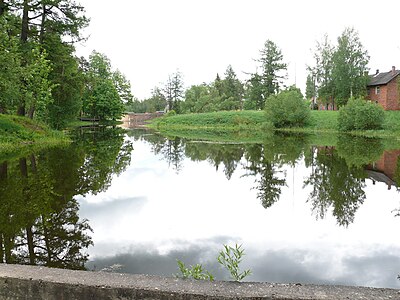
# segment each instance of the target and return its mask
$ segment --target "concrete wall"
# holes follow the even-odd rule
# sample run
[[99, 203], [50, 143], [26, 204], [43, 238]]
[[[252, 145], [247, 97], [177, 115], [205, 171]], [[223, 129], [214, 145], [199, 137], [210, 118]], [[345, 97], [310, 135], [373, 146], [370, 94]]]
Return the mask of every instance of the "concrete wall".
[[158, 112], [154, 113], [128, 113], [123, 116], [122, 121], [129, 124], [129, 126], [138, 126], [146, 124], [146, 122], [152, 119], [163, 116], [165, 114]]
[[36, 299], [57, 300], [94, 299], [98, 300], [107, 299], [142, 299], [147, 300], [154, 299], [165, 300], [176, 299], [181, 300], [192, 299], [196, 300], [237, 299], [256, 299], [317, 300], [328, 299], [332, 300], [347, 299], [355, 300], [359, 299], [367, 300], [400, 299], [400, 290], [390, 289], [380, 289], [356, 287], [291, 284], [257, 283], [216, 282], [189, 280], [154, 276], [64, 270], [41, 267], [0, 264], [0, 300]]

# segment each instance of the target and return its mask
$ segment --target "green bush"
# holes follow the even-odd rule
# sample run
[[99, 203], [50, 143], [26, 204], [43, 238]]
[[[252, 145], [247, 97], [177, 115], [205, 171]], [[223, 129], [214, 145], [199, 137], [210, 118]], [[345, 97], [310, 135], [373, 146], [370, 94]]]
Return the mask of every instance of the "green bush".
[[302, 126], [306, 124], [309, 120], [310, 116], [310, 110], [306, 102], [300, 92], [292, 89], [290, 90], [283, 91], [277, 95], [272, 95], [267, 98], [265, 108], [266, 113], [268, 120], [270, 120], [276, 128], [289, 127]]
[[171, 116], [175, 116], [177, 114], [175, 110], [169, 110], [166, 114], [165, 116], [168, 116], [166, 117]]
[[385, 117], [383, 108], [377, 104], [367, 101], [363, 99], [359, 98], [360, 99], [350, 99], [346, 105], [339, 110], [338, 123], [339, 130], [345, 131], [358, 130], [367, 130], [382, 129], [384, 122], [384, 117]]

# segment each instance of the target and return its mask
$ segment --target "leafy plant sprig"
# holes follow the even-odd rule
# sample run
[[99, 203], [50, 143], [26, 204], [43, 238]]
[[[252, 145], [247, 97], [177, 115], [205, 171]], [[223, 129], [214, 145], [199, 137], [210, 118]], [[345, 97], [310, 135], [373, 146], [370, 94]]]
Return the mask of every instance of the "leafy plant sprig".
[[180, 272], [181, 273], [176, 275], [176, 276], [181, 278], [186, 279], [190, 278], [198, 280], [207, 280], [214, 281], [214, 277], [211, 273], [206, 270], [204, 270], [202, 265], [201, 264], [197, 264], [189, 267], [189, 268], [185, 265], [186, 264], [178, 259], [177, 262]]
[[224, 244], [224, 250], [220, 251], [219, 255], [217, 258], [218, 262], [226, 268], [230, 272], [232, 280], [239, 281], [243, 280], [246, 276], [251, 275], [251, 270], [249, 269], [242, 272], [241, 273], [239, 265], [242, 261], [244, 254], [245, 256], [244, 250], [241, 245], [236, 244], [235, 247], [232, 247]]

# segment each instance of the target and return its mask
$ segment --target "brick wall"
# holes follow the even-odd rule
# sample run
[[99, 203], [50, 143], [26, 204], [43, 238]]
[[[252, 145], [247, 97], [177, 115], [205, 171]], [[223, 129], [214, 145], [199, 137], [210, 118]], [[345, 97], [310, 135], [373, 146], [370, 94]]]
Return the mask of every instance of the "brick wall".
[[370, 87], [368, 87], [368, 96], [367, 98], [372, 101], [375, 102], [379, 103], [385, 110], [400, 110], [399, 99], [398, 78], [397, 76], [396, 80], [393, 80], [386, 85], [384, 85], [380, 86], [380, 93], [376, 94], [375, 90], [376, 86]]
[[369, 89], [368, 96], [367, 98], [370, 100], [379, 104], [386, 110], [387, 105], [386, 101], [388, 92], [387, 85], [382, 85], [381, 87], [380, 85], [380, 90], [379, 94], [376, 94], [376, 88], [375, 86], [367, 88]]
[[397, 79], [392, 81], [388, 83], [387, 94], [386, 106], [385, 109], [388, 110], [398, 110], [400, 109], [399, 102], [398, 80], [398, 76]]

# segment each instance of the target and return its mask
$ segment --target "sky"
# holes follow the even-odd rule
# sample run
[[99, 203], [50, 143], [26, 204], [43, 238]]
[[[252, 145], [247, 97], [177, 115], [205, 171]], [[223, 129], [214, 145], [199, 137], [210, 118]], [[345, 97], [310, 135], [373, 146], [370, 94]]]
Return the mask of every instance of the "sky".
[[400, 2], [396, 0], [371, 1], [345, 0], [326, 1], [320, 0], [281, 0], [277, 1], [257, 0], [118, 0], [111, 1], [99, 0], [78, 0], [86, 9], [86, 14], [91, 20], [89, 27], [83, 31], [89, 40], [76, 46], [76, 55], [88, 57], [93, 50], [103, 53], [110, 59], [114, 69], [119, 69], [131, 82], [133, 94], [139, 99], [150, 97], [152, 88], [163, 86], [169, 75], [178, 70], [182, 73], [185, 87], [213, 81], [218, 73], [223, 76], [228, 65], [232, 66], [239, 79], [244, 80], [257, 70], [257, 60], [266, 40], [271, 40], [281, 49], [284, 62], [288, 64], [286, 85], [295, 84], [304, 91], [307, 73], [306, 66], [313, 63], [312, 54], [318, 41], [326, 34], [334, 45], [346, 27], [352, 27], [359, 33], [360, 39], [370, 58], [369, 68], [373, 74], [377, 68], [382, 72], [390, 70], [393, 65], [400, 69], [400, 25], [398, 21]]

